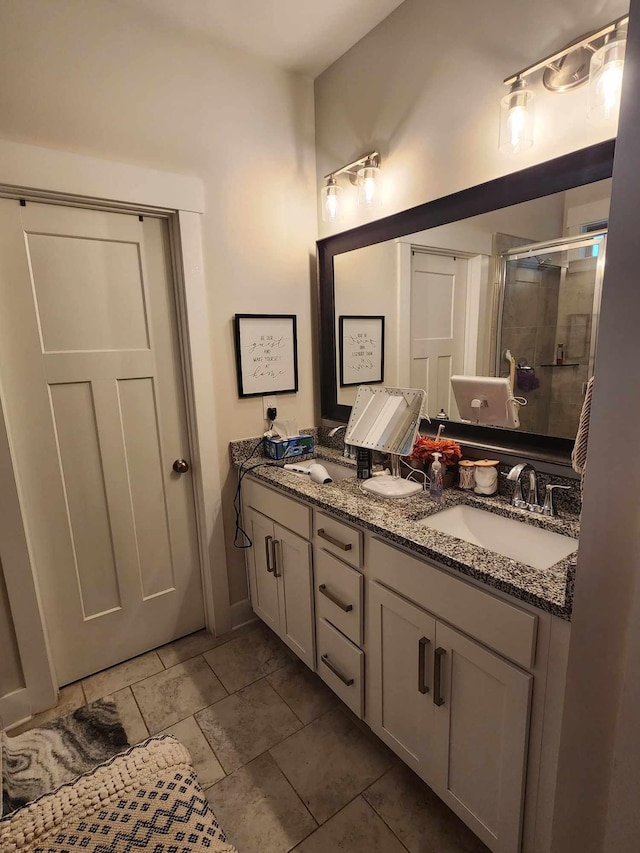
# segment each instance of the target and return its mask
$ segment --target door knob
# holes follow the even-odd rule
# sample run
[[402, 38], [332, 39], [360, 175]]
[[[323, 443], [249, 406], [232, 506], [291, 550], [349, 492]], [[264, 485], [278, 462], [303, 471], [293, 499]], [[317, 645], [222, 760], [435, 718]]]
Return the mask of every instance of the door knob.
[[183, 474], [189, 471], [189, 466], [188, 462], [184, 459], [176, 459], [173, 464], [172, 467], [175, 472], [179, 474]]

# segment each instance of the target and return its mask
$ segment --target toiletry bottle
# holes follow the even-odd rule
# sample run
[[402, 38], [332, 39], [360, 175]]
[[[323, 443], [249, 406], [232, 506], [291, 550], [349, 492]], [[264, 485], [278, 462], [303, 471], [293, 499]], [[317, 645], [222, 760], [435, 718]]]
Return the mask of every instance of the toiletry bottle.
[[432, 500], [440, 501], [442, 497], [443, 487], [443, 476], [442, 465], [439, 460], [442, 454], [438, 452], [435, 452], [431, 454], [434, 458], [434, 461], [431, 466], [430, 477], [430, 496]]
[[357, 447], [356, 451], [357, 473], [357, 479], [368, 479], [372, 477], [372, 451], [366, 448]]
[[563, 365], [565, 360], [564, 349], [564, 344], [560, 342], [557, 346], [556, 359], [556, 365]]

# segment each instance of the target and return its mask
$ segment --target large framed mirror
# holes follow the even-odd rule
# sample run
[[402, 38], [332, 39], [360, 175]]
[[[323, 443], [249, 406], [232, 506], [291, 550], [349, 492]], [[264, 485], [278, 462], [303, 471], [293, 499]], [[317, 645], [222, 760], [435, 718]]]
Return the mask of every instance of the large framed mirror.
[[[357, 387], [341, 381], [341, 362], [348, 351], [351, 367], [366, 376], [377, 365], [376, 348], [384, 346], [384, 385], [425, 389], [429, 416], [447, 418], [447, 435], [481, 447], [498, 448], [567, 465], [578, 422], [586, 381], [593, 374], [606, 243], [614, 143], [610, 140], [317, 242], [321, 339], [321, 395], [323, 419], [347, 422]], [[524, 399], [518, 430], [482, 427], [461, 420], [451, 389], [450, 375], [510, 376], [516, 396]], [[345, 317], [358, 318], [362, 326], [361, 337], [352, 321], [349, 340], [341, 340]], [[385, 340], [377, 340], [373, 331], [383, 328]], [[384, 324], [366, 321], [383, 316]]]

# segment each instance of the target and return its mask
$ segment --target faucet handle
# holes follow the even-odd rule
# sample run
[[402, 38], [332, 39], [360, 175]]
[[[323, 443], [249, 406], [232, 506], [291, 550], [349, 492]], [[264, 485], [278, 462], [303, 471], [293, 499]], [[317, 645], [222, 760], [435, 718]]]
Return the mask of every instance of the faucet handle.
[[557, 489], [568, 490], [572, 487], [558, 484], [549, 484], [546, 486], [545, 501], [542, 510], [542, 514], [551, 517], [556, 515], [553, 500], [553, 490]]

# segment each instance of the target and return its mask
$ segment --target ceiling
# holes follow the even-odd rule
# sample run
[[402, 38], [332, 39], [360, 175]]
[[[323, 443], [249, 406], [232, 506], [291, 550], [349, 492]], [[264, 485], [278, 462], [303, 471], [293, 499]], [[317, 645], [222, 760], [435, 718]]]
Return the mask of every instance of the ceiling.
[[114, 0], [120, 5], [132, 8], [154, 17], [173, 27], [204, 37], [212, 41], [243, 49], [273, 62], [280, 67], [315, 78], [401, 4], [402, 0], [311, 0]]

